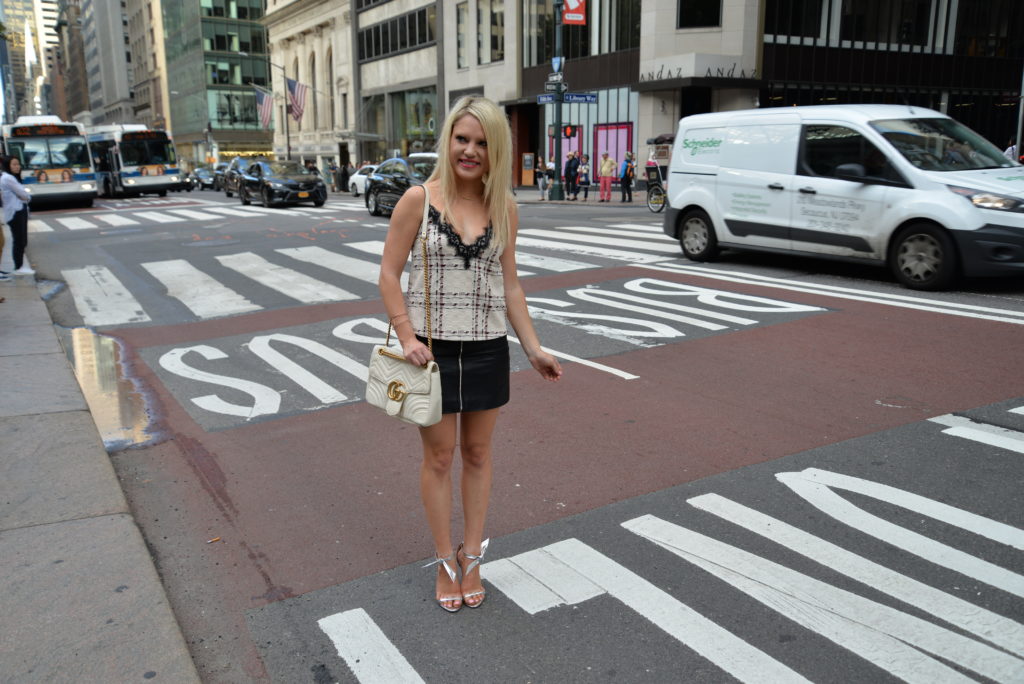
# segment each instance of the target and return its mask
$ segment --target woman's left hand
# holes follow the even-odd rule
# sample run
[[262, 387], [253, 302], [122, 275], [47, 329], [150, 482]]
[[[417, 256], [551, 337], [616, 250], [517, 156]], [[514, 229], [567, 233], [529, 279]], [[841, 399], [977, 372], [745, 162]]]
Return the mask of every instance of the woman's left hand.
[[553, 382], [557, 382], [561, 377], [563, 372], [559, 363], [555, 357], [545, 351], [541, 351], [529, 359], [533, 367], [547, 380]]

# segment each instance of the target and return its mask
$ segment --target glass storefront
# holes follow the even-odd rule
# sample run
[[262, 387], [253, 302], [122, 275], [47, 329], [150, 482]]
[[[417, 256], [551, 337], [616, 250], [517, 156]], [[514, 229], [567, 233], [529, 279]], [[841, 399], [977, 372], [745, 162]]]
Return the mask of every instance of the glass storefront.
[[425, 88], [375, 95], [364, 99], [364, 117], [363, 128], [366, 132], [381, 135], [384, 140], [365, 142], [361, 146], [372, 163], [396, 155], [405, 155], [415, 152], [435, 151], [437, 119], [436, 98], [436, 87], [430, 86]]

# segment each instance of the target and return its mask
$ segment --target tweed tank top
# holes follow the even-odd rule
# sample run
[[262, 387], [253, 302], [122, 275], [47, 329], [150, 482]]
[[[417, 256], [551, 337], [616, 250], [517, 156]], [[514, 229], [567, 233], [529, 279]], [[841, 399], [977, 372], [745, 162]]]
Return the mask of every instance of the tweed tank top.
[[[491, 226], [472, 244], [466, 245], [452, 226], [441, 220], [440, 212], [432, 205], [428, 209], [427, 244], [431, 305], [431, 337], [445, 340], [481, 341], [501, 337], [507, 334], [503, 276], [500, 258], [503, 249], [495, 245]], [[411, 267], [406, 296], [407, 308], [411, 324], [418, 335], [426, 336], [422, 249], [418, 235], [411, 253]]]

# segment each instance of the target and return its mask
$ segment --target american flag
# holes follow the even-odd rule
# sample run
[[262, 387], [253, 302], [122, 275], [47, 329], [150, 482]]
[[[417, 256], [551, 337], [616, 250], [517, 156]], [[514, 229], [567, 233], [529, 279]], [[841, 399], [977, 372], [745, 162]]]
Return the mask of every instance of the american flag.
[[303, 114], [306, 95], [308, 87], [292, 79], [286, 79], [289, 100], [292, 108], [292, 115], [296, 122], [300, 122]]
[[259, 119], [263, 128], [269, 129], [271, 124], [272, 111], [273, 107], [273, 99], [271, 94], [258, 88], [254, 88], [255, 92], [256, 103]]

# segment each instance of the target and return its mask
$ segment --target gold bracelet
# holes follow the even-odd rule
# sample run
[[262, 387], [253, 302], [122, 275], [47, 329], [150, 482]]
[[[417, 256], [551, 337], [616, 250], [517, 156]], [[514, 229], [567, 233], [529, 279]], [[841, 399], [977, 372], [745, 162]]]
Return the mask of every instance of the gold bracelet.
[[406, 313], [401, 313], [403, 314], [399, 314], [389, 320], [392, 326], [395, 326], [397, 320], [402, 318], [403, 317], [408, 318], [408, 314]]

